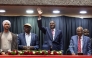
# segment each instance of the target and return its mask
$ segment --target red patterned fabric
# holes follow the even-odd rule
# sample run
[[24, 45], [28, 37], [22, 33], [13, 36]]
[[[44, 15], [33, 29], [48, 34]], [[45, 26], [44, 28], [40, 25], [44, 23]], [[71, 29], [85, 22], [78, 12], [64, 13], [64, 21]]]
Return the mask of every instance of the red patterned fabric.
[[81, 53], [81, 37], [79, 37], [78, 42], [78, 53]]

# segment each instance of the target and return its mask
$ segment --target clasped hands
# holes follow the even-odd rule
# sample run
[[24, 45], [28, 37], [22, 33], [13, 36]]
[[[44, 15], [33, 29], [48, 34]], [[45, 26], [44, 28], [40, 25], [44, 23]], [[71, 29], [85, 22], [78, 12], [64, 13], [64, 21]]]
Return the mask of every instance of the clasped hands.
[[26, 50], [31, 50], [35, 48], [32, 46], [23, 46], [23, 49]]

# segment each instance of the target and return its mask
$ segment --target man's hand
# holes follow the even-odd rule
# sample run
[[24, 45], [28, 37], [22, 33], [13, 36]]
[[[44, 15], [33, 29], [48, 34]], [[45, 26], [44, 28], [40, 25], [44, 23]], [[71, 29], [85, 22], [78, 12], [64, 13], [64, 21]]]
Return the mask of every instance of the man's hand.
[[72, 55], [77, 55], [74, 53], [72, 53]]
[[23, 46], [23, 49], [26, 50], [31, 50], [35, 48], [32, 46]]
[[42, 11], [40, 8], [37, 8], [38, 14], [41, 15], [42, 15], [43, 12]]
[[6, 55], [5, 52], [1, 52], [2, 55]]
[[32, 46], [28, 46], [29, 49], [32, 50], [35, 48]]
[[38, 16], [39, 16], [38, 20], [42, 19], [41, 18], [42, 13], [43, 13], [41, 9], [39, 8], [37, 8]]
[[23, 49], [26, 50], [27, 50], [27, 46], [23, 46]]

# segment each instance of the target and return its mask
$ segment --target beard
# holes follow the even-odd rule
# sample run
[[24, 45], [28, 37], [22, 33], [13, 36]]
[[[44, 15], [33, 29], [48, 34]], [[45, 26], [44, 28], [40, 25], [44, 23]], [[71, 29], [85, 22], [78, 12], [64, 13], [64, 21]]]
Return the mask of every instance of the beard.
[[7, 27], [3, 29], [8, 30], [9, 30], [9, 27]]

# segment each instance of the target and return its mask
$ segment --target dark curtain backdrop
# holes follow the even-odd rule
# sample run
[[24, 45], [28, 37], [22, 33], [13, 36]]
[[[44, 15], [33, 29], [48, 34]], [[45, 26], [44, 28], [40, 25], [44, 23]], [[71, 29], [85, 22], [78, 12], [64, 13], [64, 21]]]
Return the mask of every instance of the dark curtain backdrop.
[[[86, 18], [84, 19], [72, 17], [62, 16], [58, 16], [60, 17], [42, 17], [42, 22], [43, 26], [48, 27], [49, 27], [49, 22], [52, 20], [54, 20], [56, 24], [56, 28], [62, 30], [62, 37], [63, 35], [62, 39], [63, 38], [64, 52], [65, 54], [66, 52], [67, 48], [68, 50], [69, 43], [71, 36], [76, 35], [76, 28], [79, 26], [83, 26], [81, 27], [89, 29], [90, 33], [90, 37], [92, 38], [92, 19], [90, 18]], [[23, 25], [26, 23], [30, 23], [32, 26], [32, 30], [30, 31], [38, 35], [39, 37], [40, 42], [40, 46], [41, 48], [42, 44], [44, 37], [43, 39], [44, 35], [41, 31], [40, 31], [38, 27], [37, 22], [38, 17], [36, 16], [31, 16], [33, 17], [29, 16], [0, 16], [0, 24], [1, 22], [0, 28], [0, 32], [4, 31], [3, 30], [3, 28], [2, 24], [3, 20], [10, 20], [11, 22], [11, 26], [10, 31], [16, 34], [18, 34], [24, 32], [23, 29]]]

